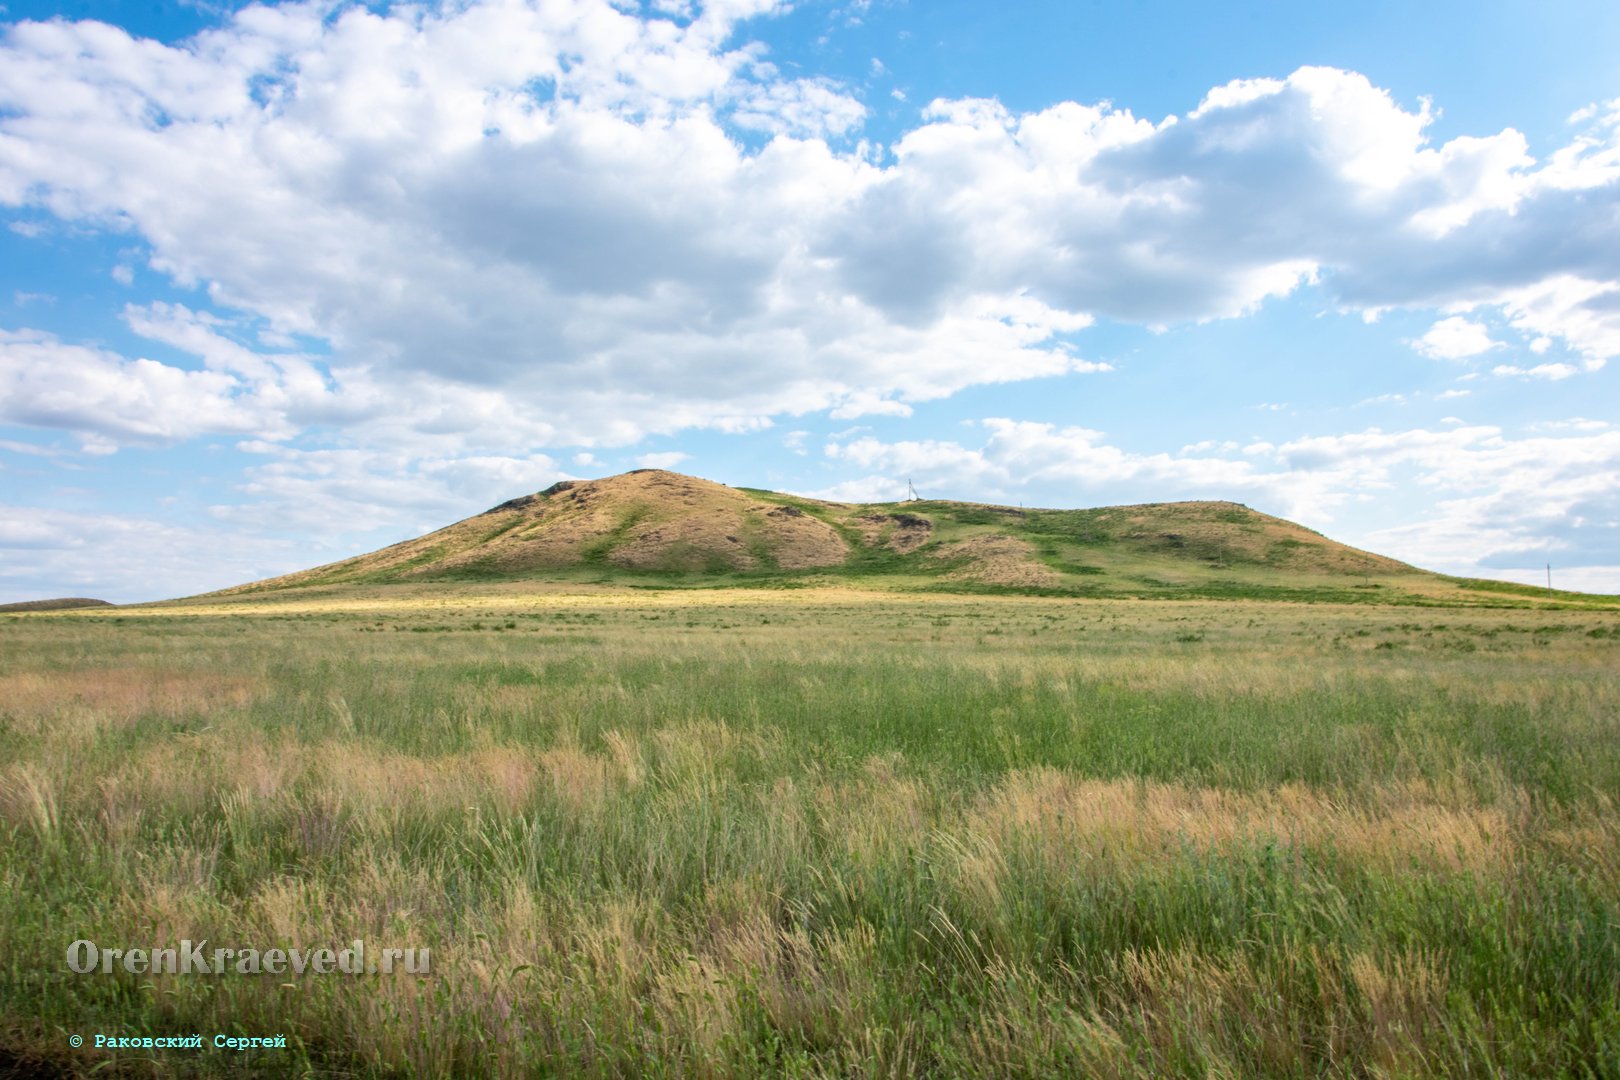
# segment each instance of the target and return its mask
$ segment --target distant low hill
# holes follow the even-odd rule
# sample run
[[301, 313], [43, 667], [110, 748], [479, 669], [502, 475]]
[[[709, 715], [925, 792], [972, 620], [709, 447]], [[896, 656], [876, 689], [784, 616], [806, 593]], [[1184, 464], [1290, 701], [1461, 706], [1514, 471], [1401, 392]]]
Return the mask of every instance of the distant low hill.
[[1389, 602], [1516, 603], [1589, 599], [1577, 594], [1445, 577], [1344, 545], [1305, 527], [1231, 502], [1199, 501], [1066, 510], [1022, 508], [939, 500], [876, 504], [844, 504], [721, 484], [668, 471], [639, 470], [598, 480], [560, 482], [424, 536], [332, 564], [211, 594], [216, 597], [314, 587], [408, 583], [537, 580], [612, 583], [651, 588], [729, 584], [787, 588], [846, 583], [904, 590], [1031, 593], [1040, 595], [1244, 598]]
[[0, 604], [0, 613], [9, 612], [45, 611], [114, 606], [109, 602], [99, 599], [76, 597], [50, 599]]

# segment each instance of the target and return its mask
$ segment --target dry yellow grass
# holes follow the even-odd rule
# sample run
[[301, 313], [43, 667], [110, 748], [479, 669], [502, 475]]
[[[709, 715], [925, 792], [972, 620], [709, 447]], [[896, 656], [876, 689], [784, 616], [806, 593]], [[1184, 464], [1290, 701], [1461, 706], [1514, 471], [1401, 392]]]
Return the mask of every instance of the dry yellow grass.
[[1498, 872], [1513, 864], [1515, 827], [1501, 807], [1455, 807], [1422, 781], [1405, 781], [1358, 792], [1354, 801], [1300, 785], [1283, 785], [1267, 791], [1246, 793], [1144, 781], [1094, 780], [1046, 768], [1012, 773], [977, 803], [964, 823], [972, 843], [964, 848], [963, 869], [972, 889], [985, 890], [980, 879], [1000, 865], [1000, 852], [1032, 849], [1060, 874], [1094, 861], [1174, 860], [1188, 847], [1206, 852], [1241, 844], [1307, 845], [1390, 871], [1421, 865], [1484, 872]]
[[0, 709], [12, 715], [74, 726], [88, 733], [109, 725], [123, 725], [143, 715], [165, 716], [206, 715], [225, 709], [245, 707], [266, 689], [261, 677], [209, 672], [194, 672], [128, 667], [100, 667], [90, 671], [28, 672], [0, 675]]

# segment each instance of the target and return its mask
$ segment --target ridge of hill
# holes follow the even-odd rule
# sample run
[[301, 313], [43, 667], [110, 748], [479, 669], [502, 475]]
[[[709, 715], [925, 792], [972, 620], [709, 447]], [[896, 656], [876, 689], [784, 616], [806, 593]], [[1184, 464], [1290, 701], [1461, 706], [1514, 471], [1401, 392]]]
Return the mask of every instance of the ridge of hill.
[[98, 599], [79, 597], [64, 597], [30, 601], [26, 601], [0, 604], [0, 613], [36, 611], [51, 611], [106, 607], [114, 606], [110, 602]]
[[1439, 575], [1339, 543], [1301, 525], [1227, 501], [1195, 501], [1063, 510], [1015, 507], [944, 500], [848, 504], [722, 484], [665, 470], [642, 469], [597, 480], [562, 481], [420, 537], [330, 564], [209, 594], [218, 597], [316, 587], [524, 580], [616, 584], [645, 588], [685, 588], [724, 585], [789, 588], [846, 583], [908, 591], [1003, 592], [1059, 595], [1287, 599], [1403, 603], [1523, 604], [1533, 602], [1608, 602], [1603, 598]]

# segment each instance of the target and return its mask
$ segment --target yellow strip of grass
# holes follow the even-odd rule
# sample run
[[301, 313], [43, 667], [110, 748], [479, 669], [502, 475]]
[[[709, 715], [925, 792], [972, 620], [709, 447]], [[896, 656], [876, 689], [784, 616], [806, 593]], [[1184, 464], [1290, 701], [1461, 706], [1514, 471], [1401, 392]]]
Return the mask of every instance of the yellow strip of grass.
[[[236, 615], [379, 613], [497, 609], [512, 612], [566, 608], [708, 608], [734, 606], [765, 607], [818, 607], [853, 604], [869, 605], [892, 604], [934, 606], [967, 602], [1024, 605], [1053, 604], [1051, 599], [1035, 597], [1005, 597], [987, 598], [936, 593], [902, 593], [837, 586], [791, 590], [725, 589], [633, 590], [565, 584], [521, 584], [505, 587], [478, 586], [477, 591], [462, 591], [446, 586], [415, 586], [359, 592], [303, 590], [295, 597], [279, 594], [212, 601], [182, 601], [102, 610], [107, 618], [129, 615], [178, 617]], [[1067, 603], [1104, 601], [1060, 601]]]

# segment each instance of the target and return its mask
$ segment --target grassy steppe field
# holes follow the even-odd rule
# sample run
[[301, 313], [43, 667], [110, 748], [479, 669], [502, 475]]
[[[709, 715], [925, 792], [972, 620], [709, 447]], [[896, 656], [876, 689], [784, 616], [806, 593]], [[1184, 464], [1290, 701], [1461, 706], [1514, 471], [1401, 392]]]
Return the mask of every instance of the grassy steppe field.
[[[1620, 1076], [1620, 611], [884, 594], [850, 589], [742, 590], [489, 589], [472, 586], [0, 616], [0, 1047], [75, 1074], [214, 1075], [250, 1065], [272, 1074], [371, 1076]], [[137, 947], [204, 938], [218, 946], [430, 946], [431, 976], [71, 975], [63, 953], [78, 938]], [[271, 1052], [69, 1050], [68, 1034], [286, 1034], [290, 1048]]]

